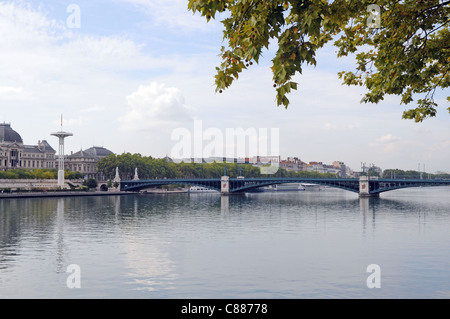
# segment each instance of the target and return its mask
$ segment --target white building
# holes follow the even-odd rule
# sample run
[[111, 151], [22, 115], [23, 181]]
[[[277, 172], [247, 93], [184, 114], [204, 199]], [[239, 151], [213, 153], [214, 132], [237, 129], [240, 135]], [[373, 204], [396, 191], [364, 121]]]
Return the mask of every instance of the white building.
[[25, 145], [19, 133], [12, 129], [10, 124], [0, 123], [0, 170], [4, 170], [21, 168], [32, 169], [52, 169], [56, 168], [56, 152], [46, 140], [38, 141], [37, 145]]

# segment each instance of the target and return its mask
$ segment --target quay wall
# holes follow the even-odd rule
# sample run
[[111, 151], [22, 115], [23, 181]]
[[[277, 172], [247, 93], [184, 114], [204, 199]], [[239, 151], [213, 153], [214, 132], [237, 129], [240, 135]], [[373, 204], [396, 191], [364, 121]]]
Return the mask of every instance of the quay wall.
[[[51, 189], [54, 188], [58, 188], [58, 181], [55, 179], [0, 179], [0, 189], [8, 189], [15, 190], [20, 189], [29, 190], [37, 188], [47, 188]], [[67, 188], [69, 186], [66, 184]]]

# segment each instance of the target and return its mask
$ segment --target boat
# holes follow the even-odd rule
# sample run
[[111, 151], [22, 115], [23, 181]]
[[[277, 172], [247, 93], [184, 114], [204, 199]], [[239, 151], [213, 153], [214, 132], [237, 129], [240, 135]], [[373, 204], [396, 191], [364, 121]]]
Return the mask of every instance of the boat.
[[220, 193], [216, 190], [204, 187], [198, 186], [193, 186], [189, 188], [188, 193]]
[[303, 183], [301, 184], [304, 188], [304, 190], [311, 191], [319, 191], [323, 190], [323, 187], [321, 185], [315, 184]]
[[299, 183], [285, 183], [283, 184], [277, 184], [264, 187], [264, 191], [303, 191], [306, 189]]

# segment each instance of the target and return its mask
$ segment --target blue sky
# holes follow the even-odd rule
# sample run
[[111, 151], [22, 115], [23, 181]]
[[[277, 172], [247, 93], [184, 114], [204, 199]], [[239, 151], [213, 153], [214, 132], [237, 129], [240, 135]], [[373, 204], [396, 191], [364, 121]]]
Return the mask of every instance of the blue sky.
[[[221, 94], [215, 94], [214, 79], [222, 37], [221, 24], [216, 21], [207, 22], [199, 16], [187, 11], [187, 0], [142, 0], [48, 1], [2, 1], [0, 5], [0, 120], [9, 123], [20, 133], [26, 144], [34, 144], [46, 138], [56, 150], [58, 141], [50, 133], [60, 129], [60, 115], [64, 116], [64, 129], [75, 134], [66, 140], [66, 152], [89, 148], [94, 145], [106, 147], [116, 153], [129, 152], [158, 157], [169, 155], [176, 141], [171, 140], [171, 132], [180, 127], [193, 130], [194, 120], [201, 120], [204, 129], [215, 128], [224, 131], [228, 128], [278, 128], [280, 135], [280, 153], [281, 157], [296, 156], [305, 161], [342, 161], [358, 171], [361, 162], [386, 168], [417, 169], [420, 162], [429, 172], [450, 170], [450, 117], [443, 102], [437, 117], [420, 124], [401, 119], [404, 108], [397, 97], [387, 97], [380, 104], [360, 104], [364, 88], [341, 86], [336, 72], [354, 69], [352, 57], [337, 59], [332, 45], [317, 53], [318, 67], [306, 67], [302, 75], [297, 76], [298, 90], [289, 95], [291, 103], [288, 109], [277, 107], [269, 68], [274, 46], [264, 53], [264, 58], [242, 74], [238, 82]], [[80, 9], [80, 28], [70, 28], [67, 21], [73, 12], [66, 9], [73, 3]], [[438, 92], [437, 102], [445, 101], [445, 92]]]

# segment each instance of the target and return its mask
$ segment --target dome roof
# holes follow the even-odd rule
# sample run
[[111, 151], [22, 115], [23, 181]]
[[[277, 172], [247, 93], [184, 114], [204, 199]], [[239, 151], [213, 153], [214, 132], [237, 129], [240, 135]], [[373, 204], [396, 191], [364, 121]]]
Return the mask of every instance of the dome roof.
[[101, 157], [106, 157], [113, 153], [113, 152], [103, 147], [97, 147], [95, 146], [91, 148], [87, 150], [85, 150], [91, 152], [94, 156]]
[[103, 147], [98, 147], [94, 146], [86, 150], [81, 150], [68, 156], [70, 158], [94, 158], [98, 159], [109, 156], [109, 155], [114, 153]]
[[21, 137], [16, 131], [11, 128], [10, 124], [2, 123], [0, 123], [0, 142], [12, 142], [23, 143], [23, 141]]

